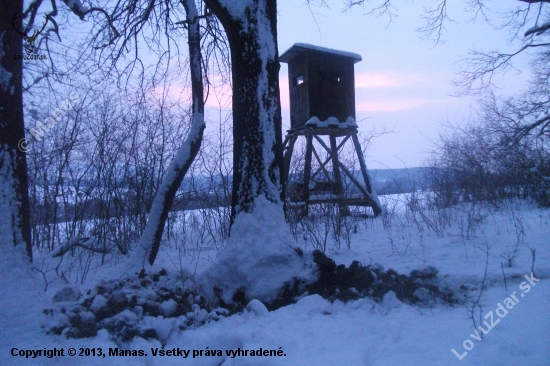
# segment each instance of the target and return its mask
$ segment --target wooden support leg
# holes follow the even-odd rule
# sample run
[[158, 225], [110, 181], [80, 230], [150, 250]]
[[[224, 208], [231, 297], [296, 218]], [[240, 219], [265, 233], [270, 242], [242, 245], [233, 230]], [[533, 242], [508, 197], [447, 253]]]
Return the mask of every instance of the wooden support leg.
[[347, 206], [343, 202], [343, 187], [342, 178], [340, 170], [340, 163], [338, 157], [338, 146], [336, 142], [336, 138], [333, 134], [329, 136], [330, 142], [331, 156], [333, 168], [333, 174], [335, 185], [333, 193], [338, 196], [338, 204], [341, 217], [342, 216], [349, 216], [349, 210]]
[[309, 213], [309, 189], [311, 173], [312, 157], [312, 152], [313, 148], [312, 143], [313, 135], [311, 130], [308, 130], [305, 135], [306, 137], [306, 151], [304, 172], [303, 193], [303, 198], [305, 202], [305, 215], [307, 216]]
[[281, 179], [288, 183], [289, 172], [294, 146], [298, 136], [299, 135], [295, 134], [289, 138], [287, 137], [288, 142], [288, 146], [285, 147], [284, 155], [283, 160], [283, 170]]
[[286, 191], [284, 194], [283, 209], [286, 215], [288, 207], [287, 206], [287, 200], [292, 198], [288, 194], [288, 180], [291, 161], [293, 151], [295, 143], [298, 137], [298, 134], [289, 134], [285, 139], [284, 147], [283, 165], [283, 169], [282, 173], [281, 180], [284, 184], [282, 185]]
[[[375, 195], [368, 174], [368, 172], [362, 151], [361, 146], [358, 139], [357, 134], [352, 134], [352, 138], [354, 145], [358, 158], [363, 178], [367, 192], [371, 195]], [[378, 201], [375, 197], [370, 197], [374, 199], [373, 211], [375, 216], [382, 213], [382, 208]]]

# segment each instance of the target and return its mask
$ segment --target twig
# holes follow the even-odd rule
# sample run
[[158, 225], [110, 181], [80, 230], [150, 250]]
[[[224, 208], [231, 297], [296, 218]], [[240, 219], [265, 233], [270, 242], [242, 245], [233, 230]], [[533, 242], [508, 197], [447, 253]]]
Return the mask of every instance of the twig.
[[[471, 307], [472, 308], [467, 310], [472, 320], [474, 325], [474, 330], [475, 328], [476, 330], [477, 326], [475, 319], [475, 306], [479, 307], [480, 311], [480, 318], [481, 318], [482, 306], [481, 308], [480, 302], [482, 295], [485, 282], [487, 277], [489, 258], [489, 251], [490, 247], [487, 241], [485, 237], [485, 251], [481, 248], [479, 249], [486, 253], [486, 260], [483, 280], [482, 281], [481, 286], [478, 297]], [[479, 336], [483, 337], [483, 333]], [[481, 323], [481, 319], [480, 320], [480, 325]]]
[[507, 290], [507, 283], [505, 275], [504, 268], [502, 263], [501, 261], [501, 266], [504, 282], [506, 292]]
[[[90, 238], [78, 238], [69, 240], [66, 245], [60, 247], [51, 254], [53, 258], [57, 257], [61, 257], [70, 250], [75, 247], [80, 247], [87, 250], [97, 253], [104, 254], [108, 254], [110, 250], [101, 248], [96, 248], [92, 246], [98, 240], [94, 237]], [[86, 244], [90, 241], [90, 244]]]
[[529, 248], [531, 252], [532, 256], [532, 257], [531, 274], [532, 272], [535, 277], [534, 269], [534, 267], [536, 256], [536, 249], [534, 248]]

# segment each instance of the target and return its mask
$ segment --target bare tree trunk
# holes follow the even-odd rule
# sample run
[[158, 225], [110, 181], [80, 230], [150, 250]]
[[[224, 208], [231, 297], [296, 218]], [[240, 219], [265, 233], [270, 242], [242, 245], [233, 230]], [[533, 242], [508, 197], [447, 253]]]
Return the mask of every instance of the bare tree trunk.
[[[11, 233], [15, 245], [24, 244], [30, 260], [32, 261], [30, 214], [26, 155], [24, 151], [28, 146], [25, 141], [23, 111], [22, 88], [22, 58], [14, 55], [22, 55], [22, 38], [14, 29], [11, 23], [12, 16], [16, 13], [22, 14], [23, 3], [21, 0], [2, 0], [0, 6], [2, 13], [0, 20], [0, 215], [3, 219], [0, 223], [3, 233], [7, 228]], [[18, 28], [21, 29], [21, 24], [17, 24]], [[21, 21], [19, 16], [16, 21]]]
[[207, 5], [219, 19], [226, 31], [231, 51], [231, 56], [233, 91], [232, 99], [234, 144], [233, 149], [233, 178], [231, 224], [239, 212], [250, 212], [253, 208], [255, 198], [263, 195], [272, 202], [279, 204], [282, 197], [281, 176], [283, 160], [280, 100], [278, 74], [280, 66], [278, 59], [276, 17], [276, 0], [253, 0], [246, 6], [235, 6], [234, 2], [227, 0], [204, 0]]
[[176, 193], [179, 188], [184, 177], [195, 158], [201, 146], [205, 126], [204, 117], [204, 104], [201, 57], [201, 38], [199, 26], [199, 16], [194, 0], [182, 0], [187, 14], [188, 43], [189, 47], [190, 67], [192, 86], [192, 123], [186, 139], [182, 144], [164, 176], [163, 180], [154, 199], [144, 232], [141, 239], [141, 245], [146, 249], [150, 249], [148, 261], [152, 266], [157, 256], [166, 220]]

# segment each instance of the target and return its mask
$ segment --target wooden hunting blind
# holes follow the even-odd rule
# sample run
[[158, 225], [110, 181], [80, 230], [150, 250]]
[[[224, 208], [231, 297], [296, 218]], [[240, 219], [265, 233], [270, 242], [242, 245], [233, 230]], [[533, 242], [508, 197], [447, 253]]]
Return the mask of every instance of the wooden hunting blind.
[[355, 118], [354, 64], [362, 60], [361, 56], [355, 53], [340, 51], [299, 43], [293, 46], [278, 58], [283, 62], [288, 63], [288, 68], [290, 95], [291, 129], [305, 124], [312, 117], [316, 117], [322, 121], [326, 120], [330, 117], [335, 117], [340, 121], [345, 121], [350, 116]]
[[[283, 178], [286, 182], [286, 198], [291, 202], [305, 204], [305, 214], [309, 204], [322, 203], [337, 203], [346, 213], [348, 205], [371, 207], [375, 216], [382, 212], [381, 206], [372, 187], [357, 135], [357, 127], [355, 116], [354, 64], [362, 60], [360, 55], [354, 53], [330, 49], [301, 43], [297, 43], [280, 56], [279, 60], [288, 64], [291, 125], [284, 142], [284, 157]], [[292, 156], [296, 143], [300, 137], [305, 137], [305, 153], [303, 157], [303, 167], [298, 167], [295, 172], [290, 172]], [[361, 174], [357, 174], [351, 166], [347, 167], [339, 156], [345, 149], [346, 145], [351, 139]]]

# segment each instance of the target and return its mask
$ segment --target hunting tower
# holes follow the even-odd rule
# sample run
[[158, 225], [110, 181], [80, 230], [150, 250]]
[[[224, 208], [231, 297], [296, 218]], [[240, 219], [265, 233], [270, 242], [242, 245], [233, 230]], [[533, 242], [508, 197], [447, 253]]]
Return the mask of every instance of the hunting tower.
[[[354, 53], [319, 47], [307, 44], [297, 43], [281, 55], [279, 60], [288, 64], [291, 125], [284, 142], [284, 157], [283, 178], [286, 182], [286, 198], [292, 202], [305, 204], [306, 215], [309, 204], [322, 203], [337, 203], [345, 213], [349, 205], [371, 207], [375, 216], [382, 212], [381, 206], [371, 184], [358, 136], [355, 117], [354, 63], [361, 61], [361, 56]], [[303, 166], [290, 173], [292, 155], [299, 138], [305, 138], [305, 153], [303, 157]], [[356, 157], [360, 170], [360, 175], [356, 174], [352, 166], [347, 167], [339, 155], [345, 150], [350, 139], [353, 144], [351, 149]]]

